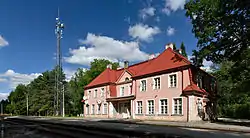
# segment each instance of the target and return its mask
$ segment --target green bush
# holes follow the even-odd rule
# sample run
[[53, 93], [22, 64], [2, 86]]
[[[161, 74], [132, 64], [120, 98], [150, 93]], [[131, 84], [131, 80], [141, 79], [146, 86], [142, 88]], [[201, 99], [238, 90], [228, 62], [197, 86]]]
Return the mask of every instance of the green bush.
[[238, 119], [250, 119], [250, 103], [245, 103], [243, 104], [233, 104], [225, 106], [226, 105], [222, 106], [219, 106], [218, 109], [218, 116], [221, 117], [237, 118]]

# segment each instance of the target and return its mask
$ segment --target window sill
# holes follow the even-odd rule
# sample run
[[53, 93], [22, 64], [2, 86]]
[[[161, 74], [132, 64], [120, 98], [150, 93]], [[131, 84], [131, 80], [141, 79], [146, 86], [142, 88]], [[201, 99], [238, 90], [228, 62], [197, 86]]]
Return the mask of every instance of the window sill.
[[158, 114], [158, 116], [169, 116], [169, 114]]
[[144, 116], [144, 114], [134, 114], [137, 116]]
[[170, 88], [178, 88], [176, 87], [167, 87]]
[[147, 114], [144, 116], [155, 116], [155, 114]]
[[171, 114], [171, 116], [185, 116], [182, 114]]

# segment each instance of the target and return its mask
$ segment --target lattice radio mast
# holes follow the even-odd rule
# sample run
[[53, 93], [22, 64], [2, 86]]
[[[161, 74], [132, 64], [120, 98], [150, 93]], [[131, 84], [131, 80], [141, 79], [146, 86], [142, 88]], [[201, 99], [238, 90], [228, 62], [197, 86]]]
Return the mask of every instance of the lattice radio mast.
[[59, 115], [59, 96], [61, 93], [62, 78], [61, 74], [62, 70], [62, 62], [60, 41], [62, 38], [62, 34], [64, 33], [62, 33], [64, 28], [64, 24], [60, 21], [59, 14], [59, 8], [58, 10], [58, 17], [56, 19], [56, 27], [55, 32], [57, 40], [57, 44], [56, 49], [57, 49], [56, 56], [56, 67], [55, 72], [56, 70], [55, 75], [55, 90], [54, 105], [55, 113], [53, 114], [58, 115]]

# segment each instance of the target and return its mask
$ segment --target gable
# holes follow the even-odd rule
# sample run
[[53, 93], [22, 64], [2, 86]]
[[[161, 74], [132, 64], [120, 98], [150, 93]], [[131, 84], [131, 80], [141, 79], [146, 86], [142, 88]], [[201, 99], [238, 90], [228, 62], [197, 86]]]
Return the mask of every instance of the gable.
[[130, 81], [132, 76], [127, 70], [124, 70], [124, 71], [119, 77], [117, 81], [117, 83], [124, 82], [127, 77]]

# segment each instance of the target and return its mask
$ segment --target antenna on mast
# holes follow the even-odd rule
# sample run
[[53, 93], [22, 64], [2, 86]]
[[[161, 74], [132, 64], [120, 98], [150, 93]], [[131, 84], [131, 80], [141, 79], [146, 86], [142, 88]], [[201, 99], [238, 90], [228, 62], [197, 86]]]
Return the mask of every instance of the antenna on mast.
[[[61, 75], [62, 71], [62, 67], [61, 48], [60, 44], [62, 37], [64, 26], [64, 24], [60, 21], [59, 14], [60, 16], [59, 9], [58, 7], [58, 16], [56, 18], [56, 27], [55, 32], [57, 40], [57, 44], [56, 49], [57, 49], [56, 60], [55, 77], [55, 88], [54, 103], [55, 115], [59, 115], [59, 95], [61, 95], [62, 76]], [[60, 102], [62, 105], [61, 99]], [[64, 103], [63, 104], [64, 106]], [[63, 114], [64, 116], [64, 113]]]

